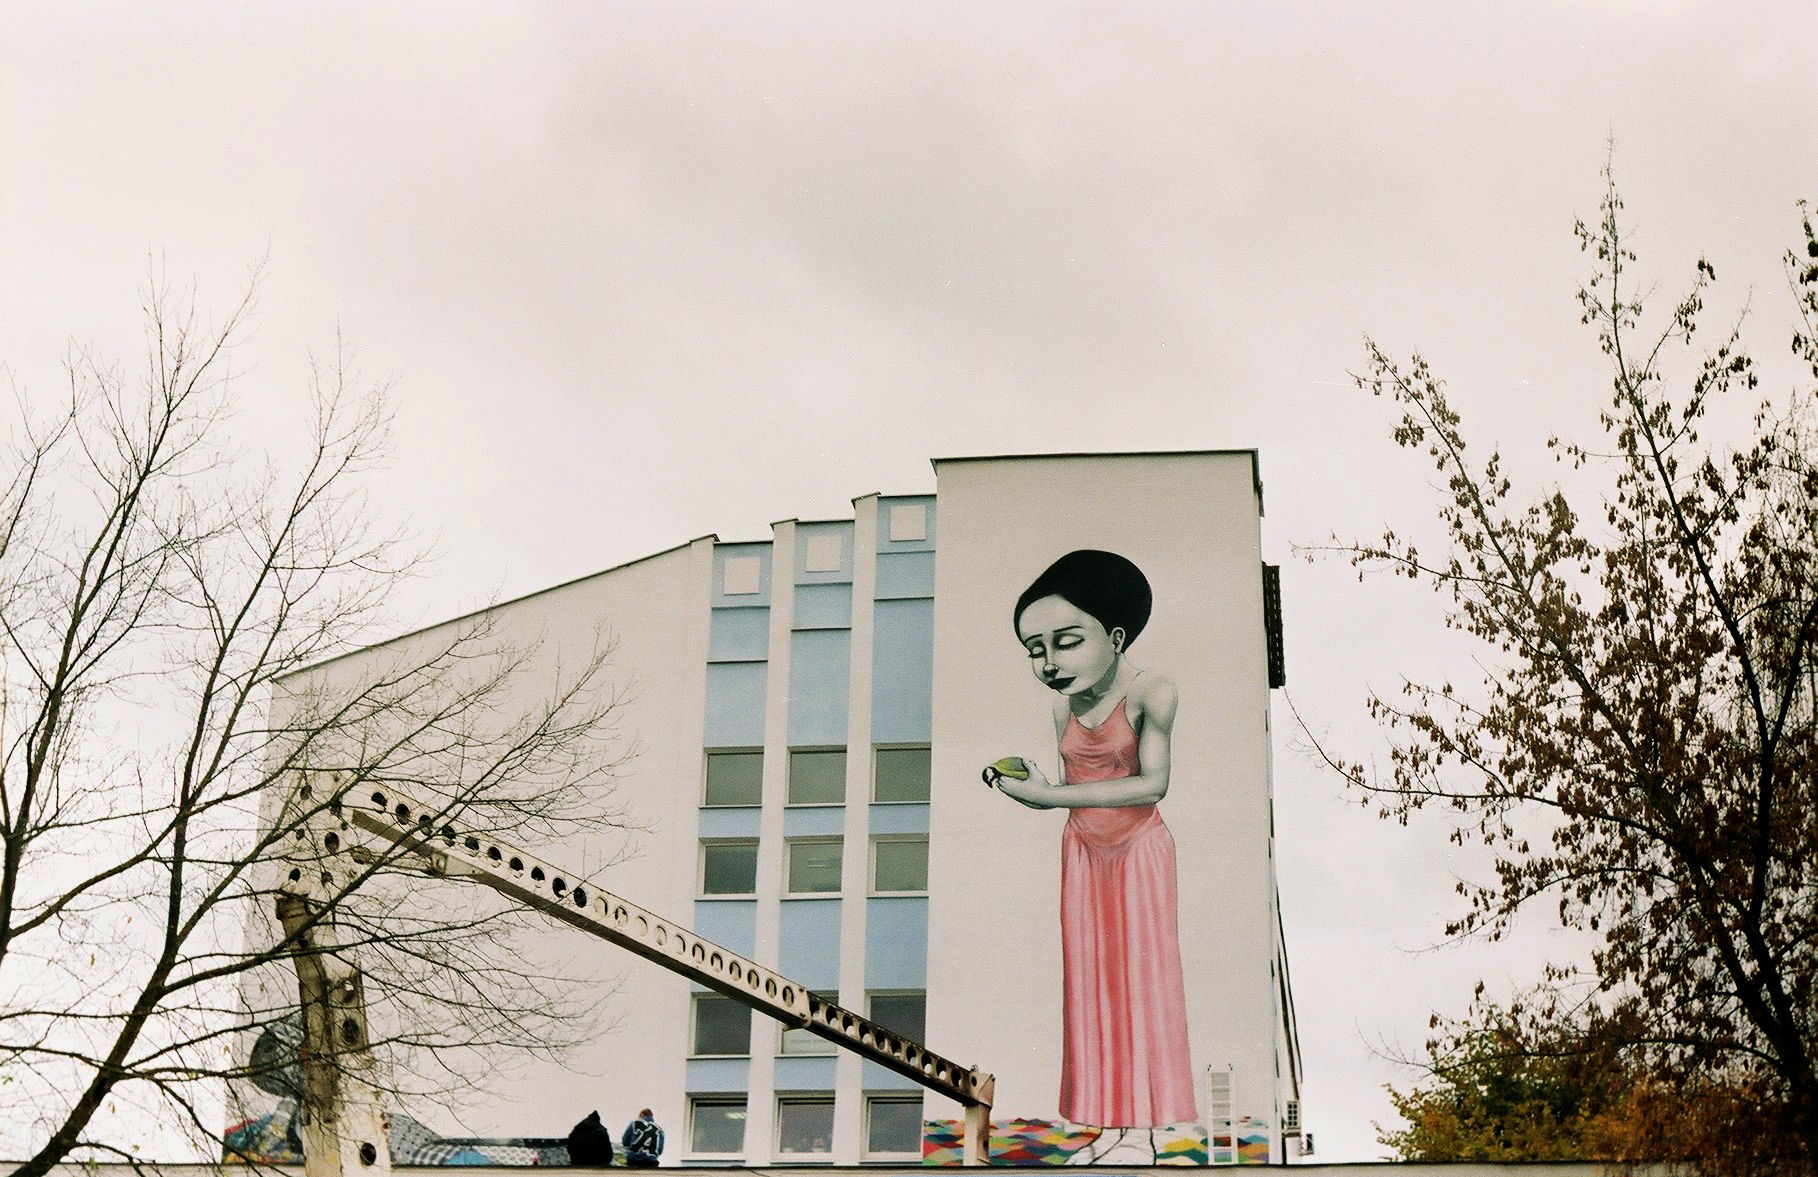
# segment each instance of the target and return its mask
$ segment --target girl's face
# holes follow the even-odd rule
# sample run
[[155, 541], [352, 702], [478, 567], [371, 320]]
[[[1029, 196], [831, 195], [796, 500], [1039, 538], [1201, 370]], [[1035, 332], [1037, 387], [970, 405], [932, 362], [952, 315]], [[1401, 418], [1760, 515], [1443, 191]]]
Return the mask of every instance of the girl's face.
[[1018, 618], [1017, 631], [1027, 650], [1034, 676], [1044, 685], [1064, 695], [1077, 695], [1103, 685], [1114, 672], [1124, 639], [1121, 626], [1107, 632], [1101, 623], [1060, 596], [1050, 596], [1033, 601]]

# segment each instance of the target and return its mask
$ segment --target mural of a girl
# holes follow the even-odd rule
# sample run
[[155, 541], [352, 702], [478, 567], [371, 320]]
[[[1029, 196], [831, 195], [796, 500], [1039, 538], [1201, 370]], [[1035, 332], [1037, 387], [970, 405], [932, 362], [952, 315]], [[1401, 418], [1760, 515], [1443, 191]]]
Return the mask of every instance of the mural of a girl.
[[1157, 806], [1170, 789], [1171, 736], [1179, 697], [1174, 683], [1162, 674], [1133, 666], [1127, 654], [1149, 620], [1154, 595], [1143, 572], [1126, 557], [1105, 551], [1079, 550], [1064, 555], [1038, 576], [1016, 602], [1012, 622], [1037, 680], [1051, 691], [1061, 779], [1051, 782], [1029, 758], [1005, 758], [984, 771], [986, 781], [1029, 808], [1069, 810], [1062, 836], [1060, 911], [1063, 958], [1063, 1035], [1059, 1114], [1071, 1123], [1109, 1128], [1148, 1128], [1189, 1124], [1197, 1120], [1190, 1061], [1178, 926], [1175, 845]]

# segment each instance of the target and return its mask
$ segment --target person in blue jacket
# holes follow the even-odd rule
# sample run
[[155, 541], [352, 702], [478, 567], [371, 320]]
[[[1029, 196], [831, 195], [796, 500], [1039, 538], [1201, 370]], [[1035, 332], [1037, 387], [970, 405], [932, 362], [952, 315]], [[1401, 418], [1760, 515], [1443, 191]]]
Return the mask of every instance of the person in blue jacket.
[[654, 1122], [652, 1110], [647, 1108], [640, 1110], [637, 1118], [624, 1130], [621, 1142], [624, 1148], [626, 1165], [633, 1167], [658, 1167], [665, 1140], [664, 1131]]

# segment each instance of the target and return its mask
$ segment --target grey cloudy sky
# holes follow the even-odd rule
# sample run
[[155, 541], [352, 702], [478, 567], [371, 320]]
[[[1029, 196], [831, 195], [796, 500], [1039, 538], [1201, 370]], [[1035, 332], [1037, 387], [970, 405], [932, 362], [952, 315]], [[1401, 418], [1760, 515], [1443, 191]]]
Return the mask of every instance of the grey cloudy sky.
[[[1291, 563], [1290, 546], [1371, 531], [1421, 510], [1428, 480], [1389, 444], [1389, 409], [1349, 387], [1366, 331], [1397, 353], [1420, 348], [1449, 379], [1474, 434], [1507, 446], [1521, 471], [1545, 434], [1591, 426], [1606, 382], [1571, 295], [1586, 269], [1569, 227], [1595, 213], [1609, 140], [1646, 268], [1672, 293], [1703, 252], [1723, 277], [1718, 314], [1751, 300], [1764, 359], [1785, 351], [1780, 254], [1796, 232], [1795, 199], [1818, 195], [1818, 87], [1809, 70], [1818, 6], [1789, 3], [842, 3], [0, 4], [4, 134], [0, 144], [0, 345], [27, 399], [55, 392], [58, 356], [72, 337], [131, 360], [148, 255], [222, 305], [257, 258], [269, 259], [241, 421], [251, 437], [275, 438], [298, 405], [306, 352], [344, 329], [367, 377], [396, 379], [399, 444], [377, 491], [435, 541], [442, 556], [400, 614], [404, 625], [588, 573], [707, 532], [750, 539], [778, 518], [843, 517], [856, 494], [929, 490], [929, 457], [1008, 452], [1258, 446], [1267, 490], [1266, 552], [1285, 562], [1290, 690], [1313, 724], [1359, 755], [1374, 746], [1360, 709], [1365, 686], [1456, 663], [1431, 596], [1357, 582], [1341, 565]], [[1393, 1118], [1380, 1085], [1408, 1079], [1381, 1052], [1420, 1047], [1429, 1009], [1460, 1009], [1477, 975], [1506, 986], [1574, 942], [1534, 926], [1509, 948], [1431, 951], [1458, 870], [1435, 827], [1404, 830], [1369, 819], [1297, 751], [1279, 706], [1276, 769], [1280, 870], [1307, 1069], [1307, 1118], [1326, 1160], [1377, 1156], [1371, 1121]]]

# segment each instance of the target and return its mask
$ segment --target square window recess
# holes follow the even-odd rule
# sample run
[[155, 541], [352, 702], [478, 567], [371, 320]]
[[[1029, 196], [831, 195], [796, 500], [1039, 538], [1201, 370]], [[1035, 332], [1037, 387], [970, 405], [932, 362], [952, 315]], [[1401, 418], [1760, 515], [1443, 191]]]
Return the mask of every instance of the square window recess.
[[922, 504], [894, 504], [889, 506], [889, 539], [894, 542], [907, 541], [922, 541], [927, 539], [926, 507]]
[[759, 593], [761, 588], [761, 559], [756, 556], [729, 557], [724, 561], [722, 575], [722, 592], [726, 595], [750, 595]]
[[804, 571], [812, 573], [840, 572], [843, 562], [842, 540], [839, 532], [822, 532], [808, 534], [805, 544]]

